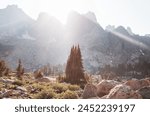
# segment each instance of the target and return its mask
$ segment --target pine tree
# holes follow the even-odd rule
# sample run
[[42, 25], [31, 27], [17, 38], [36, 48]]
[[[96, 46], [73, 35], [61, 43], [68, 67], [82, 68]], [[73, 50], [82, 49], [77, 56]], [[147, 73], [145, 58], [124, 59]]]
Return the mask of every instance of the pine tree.
[[7, 67], [4, 73], [5, 76], [8, 76], [10, 72], [10, 69], [8, 68]]
[[77, 46], [73, 46], [71, 49], [70, 55], [68, 59], [65, 72], [66, 74], [66, 81], [72, 84], [75, 84], [82, 85], [86, 83], [86, 80], [84, 76], [84, 72], [83, 68], [82, 59], [81, 53], [79, 45]]
[[0, 77], [5, 75], [5, 73], [7, 69], [7, 67], [5, 61], [1, 60], [0, 61]]
[[23, 68], [21, 60], [19, 58], [18, 62], [18, 66], [16, 70], [18, 72], [16, 74], [19, 79], [23, 79], [21, 77], [24, 73], [24, 68]]

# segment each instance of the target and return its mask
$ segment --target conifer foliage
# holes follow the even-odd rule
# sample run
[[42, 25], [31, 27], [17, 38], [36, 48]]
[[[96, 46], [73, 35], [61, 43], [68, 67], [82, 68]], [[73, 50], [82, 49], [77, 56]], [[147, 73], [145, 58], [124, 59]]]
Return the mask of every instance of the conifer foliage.
[[21, 77], [24, 73], [24, 68], [23, 68], [21, 60], [19, 58], [18, 65], [17, 70], [16, 68], [17, 74], [16, 72], [17, 77], [21, 79]]
[[6, 65], [5, 61], [1, 60], [0, 61], [0, 77], [3, 76], [7, 76], [9, 73], [9, 69]]
[[84, 76], [84, 71], [82, 62], [82, 58], [80, 49], [79, 45], [77, 46], [73, 46], [71, 49], [70, 55], [68, 59], [65, 72], [66, 74], [66, 82], [68, 82], [72, 84], [75, 84], [82, 85], [86, 83], [86, 80]]

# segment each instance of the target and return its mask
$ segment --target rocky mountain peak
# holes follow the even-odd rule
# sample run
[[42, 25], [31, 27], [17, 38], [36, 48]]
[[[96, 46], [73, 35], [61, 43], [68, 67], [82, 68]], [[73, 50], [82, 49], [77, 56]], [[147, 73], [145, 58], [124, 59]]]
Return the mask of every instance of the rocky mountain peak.
[[84, 15], [84, 16], [90, 20], [96, 23], [97, 23], [97, 19], [95, 14], [93, 12], [89, 12]]
[[114, 30], [120, 33], [125, 35], [129, 35], [128, 31], [122, 26], [119, 26]]

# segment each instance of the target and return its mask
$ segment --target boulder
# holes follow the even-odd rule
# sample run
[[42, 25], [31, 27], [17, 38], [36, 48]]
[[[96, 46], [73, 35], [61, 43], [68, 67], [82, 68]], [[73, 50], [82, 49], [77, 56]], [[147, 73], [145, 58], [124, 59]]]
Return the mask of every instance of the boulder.
[[150, 86], [150, 78], [145, 78], [145, 81], [146, 79], [149, 83]]
[[44, 77], [48, 79], [53, 83], [57, 82], [56, 81], [56, 78], [55, 77], [51, 78], [53, 77]]
[[99, 83], [102, 79], [101, 75], [93, 75], [88, 77], [91, 77], [91, 81], [94, 83]]
[[109, 94], [108, 94], [106, 98], [109, 99], [142, 99], [141, 95], [137, 92], [133, 90], [128, 86], [123, 84], [118, 84], [120, 85], [117, 85], [112, 89], [111, 90]]
[[127, 85], [131, 87], [131, 89], [136, 90], [137, 90], [146, 86], [149, 86], [150, 85], [149, 80], [145, 79], [140, 79], [142, 80], [133, 79], [135, 80], [130, 80], [126, 82], [125, 81], [125, 85]]
[[150, 86], [146, 86], [148, 87], [144, 87], [138, 90], [137, 92], [141, 95], [143, 99], [150, 99]]
[[83, 99], [94, 98], [92, 97], [97, 97], [96, 90], [97, 92], [97, 89], [95, 85], [91, 84], [86, 84], [86, 85], [83, 92], [82, 97]]
[[47, 78], [43, 78], [45, 77], [36, 79], [36, 82], [52, 82]]
[[107, 95], [104, 96], [99, 99], [107, 99]]
[[119, 82], [112, 80], [102, 80], [97, 86], [97, 94], [100, 98], [101, 97], [110, 93], [108, 92], [114, 87], [119, 84], [121, 84]]

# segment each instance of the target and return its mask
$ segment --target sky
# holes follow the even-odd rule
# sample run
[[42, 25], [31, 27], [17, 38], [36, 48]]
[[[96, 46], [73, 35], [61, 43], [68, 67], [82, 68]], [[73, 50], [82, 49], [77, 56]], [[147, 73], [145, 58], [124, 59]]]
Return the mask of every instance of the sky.
[[0, 0], [0, 9], [4, 8], [8, 5], [16, 4], [20, 8], [22, 8], [24, 12], [34, 19], [38, 19], [37, 18], [40, 12], [46, 12], [51, 15], [56, 17], [58, 19], [63, 23], [65, 24], [67, 17], [68, 13], [72, 11], [73, 10], [78, 12], [82, 14], [87, 12], [90, 11], [94, 12], [100, 25], [104, 28], [108, 25], [115, 25], [115, 27], [122, 25], [122, 26], [127, 27], [131, 27], [132, 31], [137, 34], [143, 35], [148, 34], [150, 34], [150, 0]]

